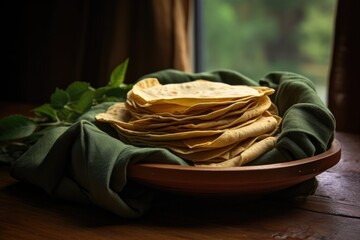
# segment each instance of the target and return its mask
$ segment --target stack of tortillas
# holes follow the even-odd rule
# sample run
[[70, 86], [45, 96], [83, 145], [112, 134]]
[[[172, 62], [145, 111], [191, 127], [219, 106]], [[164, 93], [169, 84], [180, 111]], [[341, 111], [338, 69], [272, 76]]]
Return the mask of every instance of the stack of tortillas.
[[236, 85], [229, 85], [224, 83], [199, 80], [183, 83], [161, 85], [156, 78], [147, 78], [138, 82], [128, 93], [126, 102], [117, 103], [110, 107], [107, 112], [96, 115], [97, 120], [111, 123], [117, 130], [121, 138], [136, 146], [159, 147], [167, 148], [173, 153], [197, 166], [212, 166], [227, 167], [244, 165], [273, 148], [276, 141], [276, 135], [281, 119], [277, 114], [277, 110], [268, 96], [275, 91], [267, 87]]

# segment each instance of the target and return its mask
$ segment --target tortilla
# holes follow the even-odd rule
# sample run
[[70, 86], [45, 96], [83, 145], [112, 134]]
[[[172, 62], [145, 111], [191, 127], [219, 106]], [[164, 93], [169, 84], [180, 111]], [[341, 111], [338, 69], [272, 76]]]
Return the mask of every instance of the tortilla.
[[201, 167], [232, 167], [245, 165], [246, 163], [250, 162], [270, 150], [275, 146], [276, 141], [276, 137], [269, 137], [264, 139], [253, 144], [245, 150], [240, 154], [228, 160], [215, 163], [203, 164], [205, 163], [195, 163], [196, 166]]
[[197, 166], [238, 166], [253, 160], [258, 156], [269, 150], [274, 144], [281, 120], [277, 113], [277, 109], [268, 96], [275, 91], [267, 87], [254, 87], [239, 85], [230, 85], [223, 83], [198, 80], [191, 82], [161, 85], [157, 79], [149, 78], [139, 81], [128, 94], [126, 102], [117, 103], [110, 107], [105, 113], [101, 113], [96, 116], [97, 120], [109, 123], [118, 131], [120, 138], [128, 143], [139, 146], [168, 148], [173, 153]]
[[218, 82], [211, 82], [203, 80], [197, 80], [180, 84], [171, 84], [161, 85], [156, 78], [147, 78], [134, 85], [133, 89], [128, 93], [128, 98], [137, 98], [139, 103], [153, 103], [157, 102], [170, 103], [174, 103], [179, 105], [190, 106], [198, 102], [210, 101], [222, 99], [236, 99], [248, 96], [256, 96], [260, 94], [260, 92], [250, 87], [242, 85], [236, 85], [236, 86]]
[[265, 87], [253, 87], [241, 85], [230, 85], [223, 83], [200, 80], [179, 84], [172, 84], [162, 85], [155, 79], [149, 78], [141, 81], [133, 87], [133, 89], [128, 92], [127, 101], [128, 107], [135, 109], [136, 112], [155, 113], [183, 113], [187, 114], [196, 109], [208, 109], [211, 105], [216, 106], [221, 105], [241, 99], [244, 100], [252, 100], [250, 99], [272, 94], [275, 90]]
[[123, 103], [114, 104], [106, 113], [98, 114], [97, 119], [111, 119], [112, 123], [117, 123], [128, 129], [140, 129], [143, 131], [147, 131], [152, 129], [156, 129], [156, 131], [176, 132], [180, 130], [193, 129], [217, 129], [228, 128], [236, 124], [248, 121], [259, 116], [272, 106], [269, 97], [262, 97], [256, 102], [252, 102], [247, 105], [239, 104], [236, 102], [226, 107], [208, 113], [189, 116], [185, 115], [181, 115], [177, 118], [175, 115], [167, 116], [163, 116], [155, 114], [139, 115], [129, 110], [127, 106]]

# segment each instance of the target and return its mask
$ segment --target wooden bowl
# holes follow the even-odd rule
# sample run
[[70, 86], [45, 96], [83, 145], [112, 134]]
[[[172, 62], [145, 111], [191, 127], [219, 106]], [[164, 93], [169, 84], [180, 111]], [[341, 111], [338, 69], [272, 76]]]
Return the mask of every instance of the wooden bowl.
[[254, 166], [246, 166], [222, 168], [208, 167], [183, 166], [166, 164], [136, 164], [128, 168], [128, 177], [135, 181], [148, 186], [166, 191], [176, 193], [196, 195], [259, 195], [277, 191], [293, 186], [306, 180], [310, 179], [332, 167], [339, 162], [341, 155], [341, 147], [338, 141], [334, 140], [330, 149], [325, 152], [312, 157], [289, 162]]

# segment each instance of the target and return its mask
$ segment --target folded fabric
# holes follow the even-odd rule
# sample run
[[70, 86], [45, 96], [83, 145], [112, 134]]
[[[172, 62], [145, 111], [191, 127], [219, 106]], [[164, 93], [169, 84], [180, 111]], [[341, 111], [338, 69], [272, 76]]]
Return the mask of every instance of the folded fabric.
[[[16, 178], [42, 188], [49, 194], [55, 197], [88, 204], [93, 204], [126, 218], [136, 218], [142, 215], [150, 203], [151, 192], [138, 185], [129, 185], [127, 179], [127, 166], [140, 162], [145, 162], [187, 165], [185, 161], [163, 148], [138, 147], [126, 144], [119, 139], [115, 130], [105, 123], [95, 122], [95, 115], [104, 111], [114, 103], [105, 103], [95, 107], [84, 115], [70, 127], [59, 127], [47, 130], [42, 138], [23, 155], [12, 164], [12, 175]], [[331, 113], [317, 96], [311, 81], [299, 75], [291, 73], [271, 73], [263, 80], [259, 82], [254, 81], [236, 72], [227, 70], [193, 74], [172, 70], [165, 70], [144, 76], [158, 78], [161, 83], [171, 83], [190, 81], [197, 79], [204, 79], [214, 81], [220, 81], [231, 84], [240, 84], [253, 86], [262, 85], [276, 88], [276, 93], [272, 97], [272, 101], [278, 106], [280, 114], [283, 118], [280, 136], [274, 149], [252, 162], [252, 164], [267, 164], [313, 156], [326, 150], [330, 145], [333, 139], [335, 127], [335, 121]], [[305, 195], [314, 192], [314, 184], [308, 184], [309, 188], [302, 188], [298, 194]]]
[[268, 152], [249, 164], [250, 165], [256, 165], [289, 161], [309, 157], [326, 151], [331, 145], [334, 138], [335, 126], [335, 119], [333, 115], [317, 94], [313, 82], [306, 78], [297, 74], [285, 72], [276, 72], [268, 75], [262, 80], [260, 80], [260, 84], [266, 86], [271, 87], [275, 89], [275, 95], [271, 96], [273, 101], [278, 108], [279, 114], [283, 118], [280, 135], [274, 149]]
[[294, 160], [310, 157], [325, 151], [329, 148], [334, 138], [335, 126], [335, 119], [333, 115], [317, 94], [313, 82], [307, 78], [298, 74], [287, 72], [272, 72], [258, 82], [256, 82], [237, 72], [226, 70], [192, 74], [170, 69], [146, 75], [141, 78], [157, 78], [163, 84], [170, 83], [185, 82], [197, 79], [204, 79], [214, 81], [221, 81], [229, 84], [254, 86], [258, 85], [270, 87], [275, 89], [275, 94], [269, 96], [273, 103], [277, 106], [280, 116], [283, 118], [281, 126], [281, 133], [274, 149], [261, 156], [247, 165], [269, 164]]
[[[125, 189], [127, 182], [126, 170], [128, 165], [141, 161], [147, 161], [170, 164], [187, 165], [183, 160], [175, 156], [165, 149], [155, 148], [140, 148], [125, 144], [104, 131], [105, 127], [97, 126], [86, 120], [81, 120], [70, 127], [60, 127], [48, 130], [42, 138], [22, 156], [13, 163], [11, 172], [14, 177], [31, 184], [41, 187], [50, 195], [54, 197], [87, 204], [93, 204], [126, 218], [138, 218], [150, 204], [151, 192], [133, 185], [130, 189]], [[91, 110], [84, 118], [90, 118], [96, 114]], [[96, 110], [105, 111], [108, 104], [105, 104], [102, 109], [99, 105]]]

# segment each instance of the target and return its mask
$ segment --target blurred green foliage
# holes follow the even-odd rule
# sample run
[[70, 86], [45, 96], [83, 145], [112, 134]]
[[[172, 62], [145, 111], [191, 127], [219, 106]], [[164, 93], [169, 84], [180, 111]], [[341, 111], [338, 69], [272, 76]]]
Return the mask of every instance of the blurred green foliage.
[[261, 78], [271, 71], [292, 71], [303, 75], [313, 80], [318, 88], [319, 94], [325, 99], [331, 53], [336, 5], [336, 0], [301, 0], [297, 1], [281, 0], [211, 0], [203, 1], [204, 25], [203, 31], [204, 35], [203, 49], [204, 57], [204, 70], [209, 70], [223, 68], [229, 68], [240, 72], [256, 80]]

